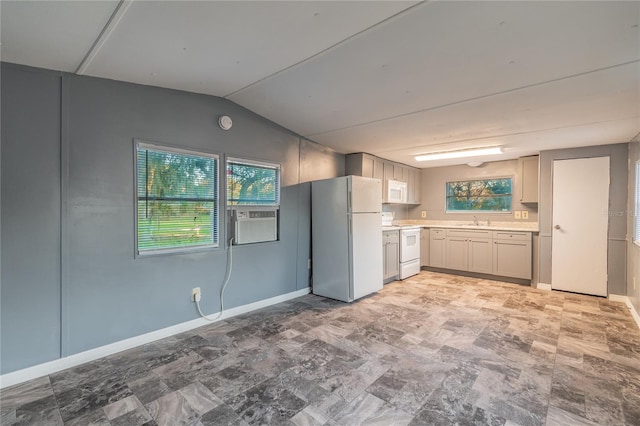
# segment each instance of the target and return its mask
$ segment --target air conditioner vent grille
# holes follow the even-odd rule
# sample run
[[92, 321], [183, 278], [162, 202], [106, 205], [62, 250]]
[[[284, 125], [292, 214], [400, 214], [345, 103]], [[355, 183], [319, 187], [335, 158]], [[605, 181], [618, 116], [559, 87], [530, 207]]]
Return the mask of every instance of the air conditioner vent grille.
[[276, 209], [263, 210], [253, 209], [243, 209], [239, 208], [234, 210], [232, 217], [234, 222], [233, 226], [234, 234], [234, 244], [247, 244], [272, 241], [277, 241], [278, 237], [278, 217]]

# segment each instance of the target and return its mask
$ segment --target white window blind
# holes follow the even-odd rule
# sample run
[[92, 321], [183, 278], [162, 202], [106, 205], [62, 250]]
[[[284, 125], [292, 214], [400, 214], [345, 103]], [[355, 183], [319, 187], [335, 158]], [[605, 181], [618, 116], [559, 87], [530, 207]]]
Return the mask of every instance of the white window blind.
[[278, 206], [280, 203], [280, 166], [276, 164], [229, 158], [226, 165], [227, 175], [227, 206], [253, 205], [260, 206]]
[[136, 147], [136, 181], [137, 233], [136, 245], [138, 254], [180, 251], [202, 247], [214, 247], [218, 245], [218, 199], [217, 182], [218, 159], [216, 155], [171, 148], [137, 142]]
[[640, 161], [637, 161], [635, 169], [635, 200], [634, 223], [634, 233], [633, 240], [635, 244], [640, 245]]

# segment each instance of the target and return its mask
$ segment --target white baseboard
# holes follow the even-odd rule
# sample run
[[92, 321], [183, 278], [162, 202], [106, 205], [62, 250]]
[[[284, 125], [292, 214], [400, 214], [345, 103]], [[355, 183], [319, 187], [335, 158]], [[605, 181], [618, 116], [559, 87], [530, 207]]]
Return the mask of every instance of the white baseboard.
[[628, 296], [611, 294], [608, 297], [610, 301], [625, 303], [629, 309], [633, 318], [637, 325], [640, 329], [640, 316], [631, 302]]
[[[0, 389], [60, 371], [129, 349], [187, 331], [213, 323], [203, 318], [199, 318], [185, 322], [99, 347], [86, 351], [2, 375], [0, 377]], [[225, 311], [217, 321], [222, 320], [296, 298], [310, 293], [311, 288], [305, 288], [293, 292], [229, 309]]]
[[640, 328], [640, 314], [638, 313], [628, 297], [625, 296], [626, 301], [626, 305], [628, 306], [635, 321], [639, 328]]
[[551, 284], [542, 283], [538, 282], [536, 286], [536, 288], [542, 290], [546, 290], [551, 291], [552, 289]]

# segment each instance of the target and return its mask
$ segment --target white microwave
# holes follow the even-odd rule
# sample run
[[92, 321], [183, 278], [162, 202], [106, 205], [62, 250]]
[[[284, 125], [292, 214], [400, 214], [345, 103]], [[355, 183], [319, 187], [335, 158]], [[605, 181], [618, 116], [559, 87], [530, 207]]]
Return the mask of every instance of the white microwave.
[[384, 202], [389, 203], [407, 203], [407, 183], [399, 181], [391, 180], [386, 180], [386, 187], [385, 194], [386, 196]]

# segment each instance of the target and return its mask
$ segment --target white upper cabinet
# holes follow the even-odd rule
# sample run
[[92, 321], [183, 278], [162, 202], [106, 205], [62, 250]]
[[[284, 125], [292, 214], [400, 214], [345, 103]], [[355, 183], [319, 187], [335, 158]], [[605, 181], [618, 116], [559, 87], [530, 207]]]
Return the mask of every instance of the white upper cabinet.
[[366, 153], [356, 153], [346, 155], [346, 175], [353, 175], [376, 178], [382, 181], [383, 192], [382, 196], [383, 202], [387, 201], [384, 193], [385, 183], [388, 180], [394, 180], [407, 183], [407, 204], [420, 204], [421, 170], [398, 163], [382, 159]]

